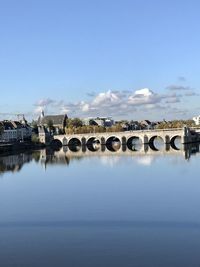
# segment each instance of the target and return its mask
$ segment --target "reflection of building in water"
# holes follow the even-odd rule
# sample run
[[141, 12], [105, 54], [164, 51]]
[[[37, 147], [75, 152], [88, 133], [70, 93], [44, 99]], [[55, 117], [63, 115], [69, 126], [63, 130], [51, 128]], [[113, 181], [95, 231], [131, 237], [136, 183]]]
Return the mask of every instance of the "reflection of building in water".
[[40, 163], [46, 167], [48, 165], [68, 165], [69, 163], [69, 158], [64, 154], [59, 151], [47, 150], [43, 150], [39, 151], [32, 151], [13, 155], [9, 155], [0, 157], [0, 175], [6, 172], [16, 172], [21, 170], [24, 164], [29, 163], [34, 160], [36, 163]]
[[196, 154], [200, 152], [200, 144], [196, 143], [192, 144], [190, 144], [186, 145], [184, 150], [185, 152], [185, 159], [189, 159], [190, 158], [192, 154]]
[[50, 149], [45, 149], [40, 152], [40, 162], [46, 169], [47, 165], [69, 165], [69, 158], [64, 154], [60, 151], [54, 151]]
[[32, 154], [28, 154], [20, 153], [22, 154], [12, 155], [11, 155], [0, 157], [0, 174], [5, 172], [12, 171], [10, 172], [15, 172], [20, 171], [24, 163], [28, 163], [28, 162], [32, 161]]

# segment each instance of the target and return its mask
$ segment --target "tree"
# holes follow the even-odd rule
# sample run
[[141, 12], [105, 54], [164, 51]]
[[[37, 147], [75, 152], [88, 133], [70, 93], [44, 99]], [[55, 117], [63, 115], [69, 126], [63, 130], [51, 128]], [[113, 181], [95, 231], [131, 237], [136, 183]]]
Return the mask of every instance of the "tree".
[[175, 128], [181, 128], [185, 126], [190, 127], [194, 127], [195, 125], [194, 121], [192, 120], [175, 120], [171, 121], [167, 121], [169, 122], [164, 121], [159, 124], [158, 124], [156, 128], [159, 129]]
[[38, 144], [39, 143], [39, 139], [38, 135], [34, 133], [31, 138], [31, 140], [34, 144]]
[[82, 120], [78, 118], [73, 118], [75, 119], [67, 119], [67, 128], [76, 128], [84, 126], [83, 125]]

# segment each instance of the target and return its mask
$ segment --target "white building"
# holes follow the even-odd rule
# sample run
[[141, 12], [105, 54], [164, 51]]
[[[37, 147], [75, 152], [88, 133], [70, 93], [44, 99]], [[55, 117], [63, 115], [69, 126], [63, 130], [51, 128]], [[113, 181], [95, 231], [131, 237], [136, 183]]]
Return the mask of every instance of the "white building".
[[0, 141], [3, 142], [10, 142], [23, 141], [31, 138], [32, 134], [32, 130], [30, 126], [29, 126], [24, 118], [23, 119], [21, 122], [17, 121], [11, 121], [5, 120], [0, 122], [0, 130], [1, 128], [0, 135]]
[[194, 121], [196, 125], [200, 125], [200, 115], [196, 117], [193, 117], [193, 121]]
[[111, 127], [113, 126], [115, 122], [114, 121], [111, 117], [90, 117], [92, 118], [87, 118], [83, 119], [83, 124], [85, 125], [89, 125], [107, 127]]
[[2, 121], [1, 123], [0, 121], [1, 130], [0, 137], [0, 141], [3, 142], [11, 142], [17, 140], [18, 133], [16, 128], [15, 128], [11, 122], [12, 121]]

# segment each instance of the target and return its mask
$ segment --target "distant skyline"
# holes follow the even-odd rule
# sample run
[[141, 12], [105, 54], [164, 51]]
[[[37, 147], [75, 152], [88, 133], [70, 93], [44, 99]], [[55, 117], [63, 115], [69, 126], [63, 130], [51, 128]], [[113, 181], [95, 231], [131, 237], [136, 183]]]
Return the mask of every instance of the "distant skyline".
[[8, 119], [13, 118], [12, 114], [23, 113], [30, 120], [38, 117], [42, 109], [49, 114], [58, 114], [67, 113], [69, 117], [111, 116], [115, 119], [133, 119], [137, 120], [146, 119], [154, 120], [190, 118], [200, 114], [200, 53], [199, 16], [200, 4], [198, 0], [185, 1], [177, 0], [152, 0], [148, 1], [142, 0], [100, 0], [71, 1], [57, 0], [17, 0], [0, 0], [0, 93], [0, 119]]

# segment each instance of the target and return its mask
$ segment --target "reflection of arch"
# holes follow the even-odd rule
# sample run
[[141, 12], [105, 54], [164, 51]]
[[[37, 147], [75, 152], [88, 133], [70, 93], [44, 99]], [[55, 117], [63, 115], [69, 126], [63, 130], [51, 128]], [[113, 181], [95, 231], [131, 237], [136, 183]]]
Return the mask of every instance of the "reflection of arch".
[[50, 145], [54, 147], [62, 148], [60, 147], [62, 147], [62, 143], [59, 139], [55, 139], [53, 140], [52, 140]]
[[80, 150], [81, 146], [81, 141], [77, 138], [71, 138], [68, 143], [68, 146], [71, 151], [75, 152]]
[[70, 139], [68, 143], [69, 146], [77, 145], [81, 146], [81, 142], [78, 138], [74, 137]]
[[176, 141], [179, 140], [180, 140], [180, 145], [181, 143], [181, 136], [180, 135], [176, 135], [172, 137], [170, 141], [171, 147], [176, 150], [180, 150], [180, 148], [178, 148], [177, 144], [176, 146]]
[[68, 146], [64, 146], [63, 148], [63, 152], [66, 153], [68, 150]]
[[143, 148], [145, 153], [147, 153], [149, 149], [149, 145], [148, 144], [144, 144], [144, 148]]
[[68, 141], [66, 137], [64, 137], [63, 140], [63, 146], [66, 146]]
[[101, 146], [101, 152], [105, 152], [106, 150], [106, 145], [104, 144], [102, 145]]
[[[164, 147], [164, 143], [165, 143], [162, 137], [160, 136], [155, 135], [157, 136], [152, 136], [149, 140], [149, 145], [152, 150], [157, 151], [162, 150]], [[157, 142], [160, 143], [159, 145], [155, 144], [155, 141], [159, 141]]]
[[100, 142], [99, 139], [98, 139], [95, 137], [90, 137], [87, 141], [86, 146], [87, 144], [87, 147], [89, 150], [94, 152], [95, 151], [99, 150], [100, 146]]
[[127, 148], [127, 145], [126, 144], [122, 144], [122, 151], [125, 152], [126, 152]]
[[128, 138], [127, 142], [127, 146], [129, 150], [133, 151], [137, 151], [141, 150], [142, 146], [142, 140], [137, 136], [133, 136], [129, 138]]
[[106, 145], [107, 149], [113, 152], [119, 150], [121, 146], [121, 143], [119, 138], [115, 136], [113, 136], [109, 137], [106, 141]]
[[84, 154], [87, 150], [87, 149], [86, 145], [82, 145], [82, 151]]

